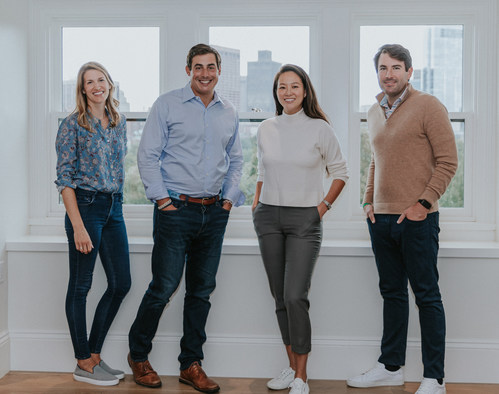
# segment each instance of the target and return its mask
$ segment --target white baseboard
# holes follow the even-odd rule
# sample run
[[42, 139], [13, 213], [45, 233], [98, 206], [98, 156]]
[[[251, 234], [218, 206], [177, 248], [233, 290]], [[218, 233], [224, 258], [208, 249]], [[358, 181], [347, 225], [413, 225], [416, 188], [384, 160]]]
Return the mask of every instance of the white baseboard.
[[[271, 377], [286, 365], [286, 358], [282, 344], [278, 337], [220, 337], [210, 336], [204, 348], [205, 357], [204, 367], [209, 375], [228, 377]], [[337, 338], [316, 338], [313, 342], [313, 349], [309, 359], [308, 376], [313, 379], [325, 379], [342, 380], [366, 370], [373, 366], [379, 354], [379, 339], [352, 340]], [[21, 332], [15, 333], [10, 332], [11, 370], [35, 371], [68, 372], [73, 371], [75, 364], [71, 342], [68, 333]], [[447, 341], [446, 368], [446, 382], [499, 383], [499, 343], [493, 343], [465, 340]], [[177, 361], [180, 337], [175, 335], [157, 335], [149, 359], [160, 375], [177, 375], [179, 366]], [[128, 352], [128, 340], [126, 334], [109, 334], [102, 353], [104, 359], [114, 367], [130, 371], [125, 359]], [[419, 381], [422, 377], [422, 370], [420, 346], [417, 339], [409, 339], [405, 371], [406, 381]], [[51, 362], [46, 361], [49, 353]]]
[[0, 378], [1, 378], [10, 371], [10, 340], [8, 331], [2, 331], [0, 334]]

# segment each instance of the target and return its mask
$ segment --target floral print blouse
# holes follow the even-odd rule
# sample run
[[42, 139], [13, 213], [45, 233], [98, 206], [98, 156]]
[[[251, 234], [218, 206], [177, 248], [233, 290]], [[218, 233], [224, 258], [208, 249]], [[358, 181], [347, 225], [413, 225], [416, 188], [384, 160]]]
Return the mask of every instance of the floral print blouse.
[[91, 132], [80, 126], [77, 122], [78, 113], [73, 113], [62, 121], [56, 139], [57, 163], [57, 178], [55, 182], [60, 193], [66, 187], [111, 193], [116, 192], [122, 192], [124, 181], [124, 161], [127, 150], [126, 119], [122, 114], [119, 123], [115, 128], [110, 125], [104, 130], [99, 120], [93, 117], [89, 120], [95, 132]]

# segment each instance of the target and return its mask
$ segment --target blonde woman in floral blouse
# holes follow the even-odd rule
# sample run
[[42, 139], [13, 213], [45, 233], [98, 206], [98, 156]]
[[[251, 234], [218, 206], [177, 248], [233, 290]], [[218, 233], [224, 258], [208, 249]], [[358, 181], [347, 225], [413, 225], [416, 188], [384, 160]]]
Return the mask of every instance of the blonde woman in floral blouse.
[[[99, 356], [105, 337], [122, 301], [131, 286], [128, 242], [122, 210], [124, 174], [124, 158], [127, 150], [126, 119], [117, 111], [118, 101], [113, 98], [115, 86], [107, 70], [100, 63], [88, 62], [81, 67], [78, 74], [76, 90], [76, 108], [60, 125], [56, 140], [57, 162], [57, 178], [55, 182], [63, 200], [66, 209], [65, 226], [69, 247], [69, 282], [66, 299], [66, 313], [77, 364], [73, 376], [75, 380], [102, 386], [119, 384], [119, 379], [124, 378], [124, 372], [110, 368]], [[87, 338], [86, 307], [87, 294], [90, 289], [97, 255], [100, 256], [107, 278], [108, 286], [96, 309], [90, 333]]]

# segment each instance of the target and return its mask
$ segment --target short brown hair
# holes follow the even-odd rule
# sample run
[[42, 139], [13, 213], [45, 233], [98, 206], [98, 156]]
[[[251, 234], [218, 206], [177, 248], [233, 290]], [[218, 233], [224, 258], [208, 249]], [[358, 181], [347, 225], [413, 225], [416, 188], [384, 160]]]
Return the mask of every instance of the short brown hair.
[[187, 66], [191, 71], [192, 67], [192, 61], [195, 56], [207, 54], [211, 53], [214, 54], [215, 58], [216, 58], [217, 68], [220, 69], [221, 63], [221, 57], [218, 51], [212, 47], [208, 45], [201, 43], [194, 46], [190, 49], [186, 60]]
[[412, 66], [412, 59], [409, 50], [399, 44], [386, 44], [381, 46], [376, 54], [373, 59], [375, 64], [376, 72], [378, 71], [378, 66], [379, 58], [382, 53], [387, 53], [390, 57], [400, 61], [403, 61], [405, 65], [405, 71], [408, 71]]

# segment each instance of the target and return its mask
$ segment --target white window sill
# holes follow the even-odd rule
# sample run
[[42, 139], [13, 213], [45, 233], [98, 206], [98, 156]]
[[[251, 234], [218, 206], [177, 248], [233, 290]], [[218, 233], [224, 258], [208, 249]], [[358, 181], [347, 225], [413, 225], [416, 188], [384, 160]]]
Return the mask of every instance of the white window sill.
[[[450, 258], [499, 258], [499, 242], [463, 242], [441, 241], [439, 251], [439, 257]], [[65, 236], [36, 236], [32, 235], [11, 239], [6, 242], [6, 252], [67, 252], [67, 242]], [[345, 240], [333, 241], [327, 240], [322, 243], [321, 256], [372, 256], [372, 252], [370, 242], [366, 240]], [[256, 238], [225, 238], [222, 253], [226, 255], [257, 255], [260, 253]], [[129, 237], [130, 252], [133, 254], [142, 253], [151, 253], [153, 242], [150, 237]]]

